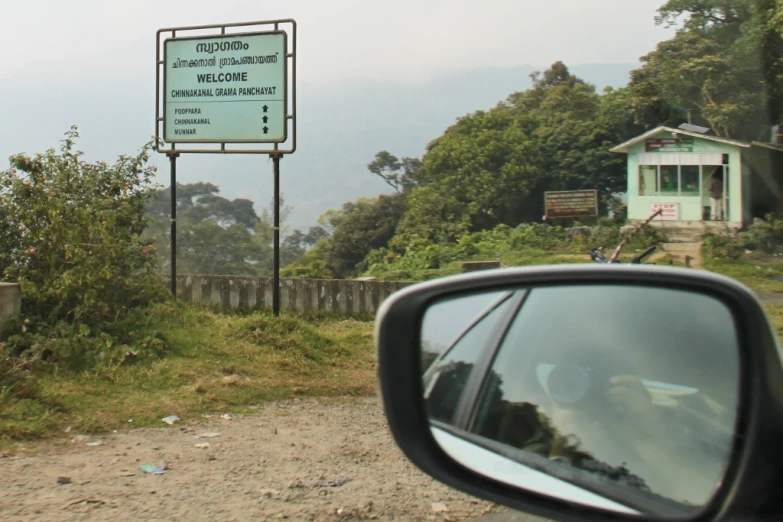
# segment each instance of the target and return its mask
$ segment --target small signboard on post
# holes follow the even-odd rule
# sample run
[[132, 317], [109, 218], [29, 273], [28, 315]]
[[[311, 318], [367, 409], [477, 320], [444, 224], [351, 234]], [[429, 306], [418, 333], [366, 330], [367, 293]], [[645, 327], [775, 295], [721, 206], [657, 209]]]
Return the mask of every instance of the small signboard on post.
[[563, 218], [596, 217], [598, 214], [598, 199], [596, 190], [579, 190], [575, 191], [553, 191], [545, 192], [545, 218], [550, 219]]

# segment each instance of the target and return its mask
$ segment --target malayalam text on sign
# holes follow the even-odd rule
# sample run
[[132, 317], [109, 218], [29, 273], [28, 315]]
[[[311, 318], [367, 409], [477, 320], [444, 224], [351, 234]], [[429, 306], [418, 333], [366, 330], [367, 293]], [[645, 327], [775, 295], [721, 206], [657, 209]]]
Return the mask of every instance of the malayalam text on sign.
[[233, 142], [257, 143], [270, 142], [278, 143], [286, 141], [287, 84], [286, 33], [282, 31], [168, 39], [164, 42], [164, 140], [169, 143], [188, 142], [214, 143]]

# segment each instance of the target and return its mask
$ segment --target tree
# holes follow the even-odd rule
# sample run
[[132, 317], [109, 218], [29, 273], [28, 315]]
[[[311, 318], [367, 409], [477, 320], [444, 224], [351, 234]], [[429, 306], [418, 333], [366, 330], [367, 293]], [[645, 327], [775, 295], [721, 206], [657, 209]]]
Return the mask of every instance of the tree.
[[[259, 218], [254, 209], [252, 201], [240, 198], [231, 200], [219, 196], [219, 187], [208, 183], [177, 185], [177, 247], [178, 271], [182, 273], [226, 275], [267, 275], [271, 273], [272, 251], [272, 224], [266, 219]], [[162, 238], [158, 267], [164, 273], [169, 272], [170, 246], [169, 218], [170, 212], [170, 187], [157, 193], [147, 206], [147, 211], [150, 217], [150, 226], [145, 235]]]
[[370, 251], [385, 247], [394, 234], [400, 219], [405, 212], [407, 201], [404, 194], [399, 193], [390, 196], [382, 195], [377, 198], [361, 198], [357, 201], [344, 204], [342, 209], [326, 211], [319, 219], [323, 227], [311, 228], [306, 236], [302, 236], [303, 240], [318, 241], [299, 261], [286, 272], [290, 275], [325, 277], [344, 278], [355, 274], [358, 266]]
[[540, 220], [543, 214], [543, 193], [548, 190], [597, 189], [605, 202], [613, 192], [624, 191], [626, 183], [625, 163], [622, 157], [610, 152], [611, 147], [627, 139], [625, 133], [632, 124], [628, 111], [623, 109], [624, 93], [608, 93], [611, 99], [605, 102], [590, 84], [571, 74], [563, 63], [557, 62], [545, 72], [532, 74], [533, 87], [527, 91], [511, 94], [505, 102], [488, 111], [480, 111], [462, 118], [441, 137], [430, 143], [423, 162], [421, 177], [426, 183], [413, 189], [409, 196], [409, 210], [400, 222], [399, 235], [390, 244], [399, 252], [404, 252], [405, 246], [414, 236], [437, 242], [452, 242], [466, 233], [493, 228], [500, 224], [515, 226], [522, 222]]
[[398, 158], [386, 151], [382, 151], [376, 154], [374, 161], [367, 165], [370, 172], [379, 176], [397, 192], [408, 191], [420, 183], [420, 172], [422, 164], [421, 159], [405, 157], [400, 160]]
[[120, 156], [112, 166], [104, 162], [88, 163], [75, 147], [79, 136], [75, 126], [66, 134], [59, 151], [52, 149], [32, 157], [24, 154], [12, 156], [10, 169], [0, 173], [0, 270], [4, 280], [22, 284], [22, 321], [6, 332], [8, 351], [0, 350], [0, 355], [25, 353], [77, 366], [104, 355], [106, 360], [125, 356], [132, 345], [137, 347], [137, 354], [162, 348], [163, 341], [145, 338], [137, 322], [145, 320], [146, 306], [165, 297], [165, 290], [154, 270], [155, 246], [141, 237], [147, 223], [145, 207], [155, 192], [151, 182], [155, 169], [147, 165], [152, 143], [147, 144], [134, 156]]
[[771, 0], [670, 0], [660, 8], [656, 23], [666, 25], [682, 24], [674, 38], [660, 43], [657, 49], [642, 58], [643, 66], [632, 73], [631, 89], [637, 122], [649, 127], [661, 124], [678, 125], [690, 115], [693, 122], [709, 127], [719, 136], [753, 140], [768, 136], [770, 123], [781, 116], [783, 87], [783, 69], [781, 36], [775, 29], [775, 6]]
[[295, 230], [289, 235], [287, 235], [281, 243], [280, 262], [282, 267], [293, 264], [300, 260], [310, 248], [314, 247], [318, 242], [329, 237], [329, 235], [323, 227], [319, 226], [309, 228], [307, 233], [304, 233], [300, 230]]
[[656, 18], [656, 24], [670, 27], [675, 25], [684, 18], [684, 29], [695, 31], [704, 31], [716, 28], [729, 31], [735, 36], [739, 34], [741, 25], [751, 18], [753, 2], [748, 0], [668, 0], [658, 11]]

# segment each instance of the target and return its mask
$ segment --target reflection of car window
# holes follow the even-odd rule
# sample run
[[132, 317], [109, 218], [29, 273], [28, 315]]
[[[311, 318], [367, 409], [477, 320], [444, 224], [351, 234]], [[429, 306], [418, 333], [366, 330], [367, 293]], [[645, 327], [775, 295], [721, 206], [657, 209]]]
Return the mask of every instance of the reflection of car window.
[[511, 299], [506, 298], [468, 331], [464, 334], [428, 372], [424, 379], [424, 384], [430, 418], [441, 421], [451, 423], [453, 419], [459, 400], [471, 374], [472, 370], [503, 315], [510, 305]]
[[474, 295], [462, 295], [457, 298], [440, 300], [437, 304], [428, 309], [423, 321], [421, 335], [422, 357], [422, 370], [426, 371], [439, 356], [454, 343], [467, 327], [484, 311], [488, 310], [490, 306], [499, 302], [500, 298], [509, 292], [504, 290], [495, 292], [481, 292]]
[[[697, 294], [666, 289], [593, 286], [533, 289], [508, 330], [487, 377], [471, 431], [489, 439], [575, 467], [680, 502], [701, 505], [707, 501], [721, 477], [730, 452], [736, 416], [739, 376], [734, 322], [728, 309], [720, 301]], [[553, 316], [561, 327], [553, 327]]]

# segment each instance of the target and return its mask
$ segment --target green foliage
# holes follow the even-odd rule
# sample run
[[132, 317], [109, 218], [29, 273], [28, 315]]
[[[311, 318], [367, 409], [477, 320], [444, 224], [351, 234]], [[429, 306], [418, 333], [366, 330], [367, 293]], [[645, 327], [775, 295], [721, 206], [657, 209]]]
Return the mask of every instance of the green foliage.
[[510, 95], [507, 101], [488, 111], [480, 111], [462, 118], [441, 137], [430, 144], [424, 160], [421, 177], [426, 182], [412, 191], [409, 197], [409, 209], [400, 224], [399, 235], [390, 246], [400, 252], [414, 235], [436, 243], [453, 241], [469, 233], [493, 228], [501, 224], [511, 226], [542, 219], [544, 191], [592, 188], [598, 189], [605, 204], [613, 192], [624, 191], [626, 178], [624, 157], [609, 152], [610, 148], [626, 138], [625, 133], [634, 125], [623, 93], [608, 93], [603, 97], [596, 93], [593, 86], [570, 74], [564, 64], [558, 62], [542, 74], [533, 74], [533, 89]]
[[[433, 243], [425, 238], [417, 237], [412, 238], [401, 254], [387, 247], [370, 252], [359, 267], [368, 275], [384, 279], [411, 280], [421, 280], [460, 272], [457, 262], [499, 260], [505, 265], [512, 266], [573, 262], [568, 256], [579, 254], [578, 262], [590, 262], [589, 249], [601, 246], [614, 250], [623, 237], [619, 226], [611, 220], [605, 220], [600, 227], [581, 227], [578, 223], [572, 228], [535, 223], [523, 223], [513, 229], [505, 225], [499, 225], [493, 229], [467, 234], [452, 243]], [[664, 242], [666, 238], [662, 230], [648, 225], [639, 231], [625, 247], [624, 252], [631, 252]], [[558, 255], [567, 256], [558, 260]]]
[[357, 267], [371, 250], [386, 247], [390, 238], [394, 235], [398, 223], [406, 208], [407, 203], [405, 194], [400, 193], [389, 196], [382, 195], [377, 198], [364, 198], [344, 204], [342, 209], [329, 211], [320, 218], [324, 231], [331, 231], [330, 237], [323, 239], [295, 265], [286, 270], [286, 274], [293, 276], [312, 274], [326, 275], [337, 278], [344, 278], [353, 275]]
[[758, 292], [780, 295], [783, 291], [783, 265], [776, 257], [760, 257], [754, 254], [746, 254], [739, 259], [724, 257], [711, 258], [705, 256], [703, 265], [705, 269], [733, 278]]
[[323, 239], [312, 248], [305, 253], [294, 263], [281, 269], [280, 273], [281, 277], [292, 278], [302, 278], [327, 279], [332, 277], [332, 271], [328, 268], [325, 260], [328, 256], [328, 239]]
[[669, 0], [659, 11], [657, 23], [668, 25], [683, 24], [673, 39], [659, 43], [657, 49], [642, 58], [643, 66], [632, 73], [631, 89], [635, 115], [638, 122], [650, 126], [664, 124], [677, 125], [685, 119], [686, 112], [690, 111], [694, 123], [705, 125], [720, 136], [751, 140], [767, 136], [769, 122], [781, 117], [781, 104], [783, 64], [781, 57], [782, 48], [780, 35], [774, 24], [775, 8], [772, 1], [726, 0]]
[[[240, 198], [231, 200], [219, 196], [219, 188], [211, 183], [177, 184], [177, 260], [179, 273], [218, 275], [271, 275], [272, 257], [272, 223], [267, 212], [262, 220], [256, 213], [252, 201]], [[144, 237], [162, 238], [157, 266], [160, 272], [166, 274], [170, 271], [170, 187], [156, 193], [150, 200], [146, 208], [150, 223]]]
[[729, 235], [709, 234], [705, 235], [703, 245], [706, 254], [713, 258], [722, 258], [739, 259], [747, 252], [760, 252], [766, 254], [778, 254], [783, 246], [783, 220], [771, 215], [766, 215], [766, 220], [757, 219], [747, 230], [739, 233], [734, 237]]
[[717, 234], [709, 234], [704, 236], [703, 241], [703, 252], [708, 256], [712, 258], [719, 258], [724, 257], [732, 259], [737, 259], [741, 257], [745, 250], [741, 242], [736, 239], [725, 235]]
[[10, 379], [15, 369], [41, 360], [73, 367], [83, 367], [99, 360], [121, 360], [157, 355], [165, 349], [165, 340], [141, 338], [134, 332], [146, 319], [145, 307], [167, 295], [154, 270], [155, 245], [140, 238], [146, 226], [145, 207], [154, 190], [150, 183], [155, 169], [147, 165], [152, 144], [146, 144], [136, 156], [122, 156], [112, 165], [103, 162], [87, 163], [75, 148], [78, 135], [75, 126], [66, 134], [59, 151], [52, 149], [32, 157], [22, 154], [11, 157], [11, 169], [0, 174], [0, 272], [4, 280], [20, 283], [22, 288], [22, 315], [6, 329], [4, 342], [0, 344], [0, 379]]
[[380, 177], [396, 191], [394, 192], [408, 191], [419, 184], [422, 164], [421, 159], [405, 157], [400, 160], [398, 158], [386, 151], [382, 151], [376, 154], [374, 161], [367, 165], [368, 170], [372, 173]]
[[743, 246], [749, 250], [758, 250], [768, 254], [778, 253], [783, 245], [783, 219], [776, 218], [773, 214], [768, 214], [765, 220], [758, 219], [745, 231], [740, 233], [739, 237], [743, 244]]
[[301, 230], [296, 230], [282, 240], [280, 248], [280, 258], [281, 266], [285, 267], [294, 264], [301, 260], [308, 251], [322, 240], [330, 236], [323, 227], [319, 226], [309, 228], [308, 232], [304, 234]]
[[[168, 356], [159, 360], [120, 365], [101, 364], [85, 372], [52, 371], [36, 373], [33, 364], [13, 371], [19, 376], [12, 388], [0, 386], [0, 454], [6, 441], [54, 436], [70, 425], [75, 433], [101, 433], [129, 426], [128, 419], [133, 418], [133, 427], [161, 426], [160, 418], [175, 413], [187, 421], [200, 419], [204, 412], [249, 412], [261, 402], [298, 396], [336, 397], [372, 395], [375, 388], [375, 369], [371, 322], [329, 315], [307, 316], [286, 313], [276, 318], [269, 312], [223, 313], [172, 301], [151, 306], [149, 319], [137, 332], [146, 331], [151, 339], [164, 334], [170, 347]], [[0, 380], [2, 375], [4, 358], [0, 357]]]

